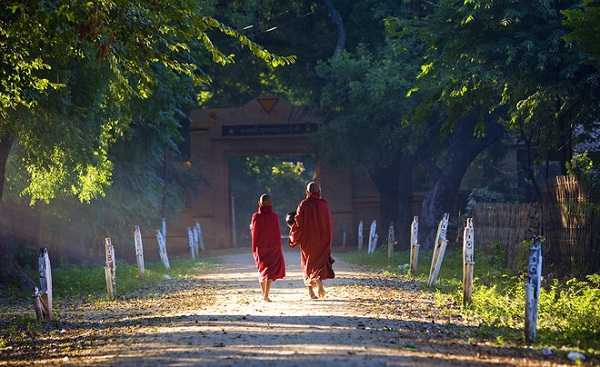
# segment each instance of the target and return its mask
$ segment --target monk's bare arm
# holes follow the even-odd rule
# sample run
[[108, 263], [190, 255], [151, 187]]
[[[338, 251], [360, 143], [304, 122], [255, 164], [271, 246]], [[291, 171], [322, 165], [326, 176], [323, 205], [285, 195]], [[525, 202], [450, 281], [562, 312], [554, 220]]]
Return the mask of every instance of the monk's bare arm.
[[302, 232], [304, 219], [304, 208], [302, 202], [298, 207], [296, 213], [294, 224], [291, 226], [290, 230], [289, 241], [290, 247], [294, 247], [301, 243]]
[[252, 215], [250, 226], [251, 234], [252, 242], [251, 240], [252, 246], [252, 252], [254, 253], [256, 250], [255, 241], [257, 228], [256, 213]]

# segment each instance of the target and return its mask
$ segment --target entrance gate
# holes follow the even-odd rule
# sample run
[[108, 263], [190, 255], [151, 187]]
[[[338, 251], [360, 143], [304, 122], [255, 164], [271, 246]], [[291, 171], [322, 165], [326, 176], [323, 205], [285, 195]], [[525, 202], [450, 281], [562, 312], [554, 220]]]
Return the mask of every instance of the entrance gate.
[[[200, 178], [198, 183], [199, 195], [189, 201], [178, 219], [170, 222], [174, 229], [167, 232], [170, 236], [169, 243], [185, 249], [185, 228], [198, 221], [203, 226], [207, 247], [215, 249], [233, 247], [234, 243], [233, 217], [230, 190], [228, 156], [237, 155], [306, 155], [315, 153], [308, 136], [318, 127], [319, 121], [317, 114], [304, 108], [293, 107], [286, 101], [277, 97], [270, 96], [257, 98], [240, 107], [195, 110], [190, 113], [190, 167]], [[352, 174], [350, 170], [332, 169], [323, 163], [317, 161], [317, 178], [321, 184], [324, 198], [328, 200], [331, 208], [334, 226], [334, 245], [341, 244], [343, 230], [347, 232], [347, 242], [353, 244], [353, 205]]]

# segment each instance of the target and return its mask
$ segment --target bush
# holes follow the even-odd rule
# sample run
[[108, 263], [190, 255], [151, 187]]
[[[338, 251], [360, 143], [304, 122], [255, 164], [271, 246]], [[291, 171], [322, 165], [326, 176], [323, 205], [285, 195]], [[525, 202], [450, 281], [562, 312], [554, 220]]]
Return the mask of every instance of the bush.
[[[589, 354], [600, 354], [600, 274], [592, 274], [583, 279], [572, 279], [567, 281], [554, 279], [543, 285], [540, 295], [538, 322], [538, 345], [587, 349]], [[475, 277], [472, 303], [466, 308], [455, 310], [480, 323], [480, 332], [490, 337], [520, 343], [523, 339], [525, 304], [525, 275], [527, 251], [519, 251], [517, 264], [524, 272], [516, 274], [500, 264], [490, 261], [495, 258], [476, 252]], [[448, 248], [436, 290], [436, 295], [448, 297], [453, 301], [448, 304], [462, 305], [462, 252], [455, 248]], [[409, 276], [398, 271], [398, 264], [407, 263], [409, 255], [408, 251], [402, 251], [389, 261], [382, 252], [369, 256], [364, 253], [352, 253], [344, 255], [345, 260], [354, 263], [363, 264], [379, 270], [385, 270], [403, 277]], [[425, 288], [432, 253], [424, 251], [420, 254], [419, 269], [416, 279]], [[524, 243], [518, 248], [527, 250], [528, 244]]]

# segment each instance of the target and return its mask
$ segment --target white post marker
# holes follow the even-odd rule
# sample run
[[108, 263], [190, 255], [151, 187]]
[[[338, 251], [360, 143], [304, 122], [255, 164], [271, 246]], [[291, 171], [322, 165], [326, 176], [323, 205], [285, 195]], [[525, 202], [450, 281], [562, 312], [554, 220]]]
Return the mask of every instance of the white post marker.
[[390, 225], [388, 231], [388, 249], [387, 254], [389, 260], [393, 257], [395, 241], [395, 236], [393, 223], [390, 223]]
[[104, 268], [105, 270], [105, 275], [107, 291], [108, 299], [113, 300], [116, 294], [116, 261], [115, 257], [114, 248], [111, 241], [111, 238], [107, 237], [105, 240], [105, 258], [106, 264]]
[[167, 235], [167, 228], [166, 219], [164, 218], [162, 218], [161, 223], [161, 232], [163, 237], [164, 237], [166, 243]]
[[416, 275], [417, 271], [419, 248], [420, 246], [418, 242], [418, 216], [414, 216], [411, 226], [410, 250], [410, 271], [412, 275]]
[[159, 248], [159, 255], [161, 260], [163, 264], [167, 270], [170, 270], [170, 265], [167, 253], [165, 238], [163, 236], [161, 231], [157, 229], [156, 234], [157, 241]]
[[195, 260], [196, 258], [196, 251], [195, 247], [196, 247], [195, 241], [195, 237], [193, 231], [191, 227], [188, 227], [187, 230], [188, 241], [188, 245], [192, 259]]
[[359, 251], [363, 249], [364, 242], [363, 227], [363, 221], [360, 221], [358, 227], [358, 237], [357, 235], [358, 243], [358, 249]]
[[428, 286], [430, 287], [434, 285], [437, 281], [445, 253], [447, 245], [447, 239], [446, 239], [449, 216], [446, 212], [443, 217], [438, 226], [432, 259], [430, 274], [428, 281]]
[[50, 261], [47, 248], [41, 248], [38, 259], [38, 267], [40, 278], [40, 289], [38, 294], [41, 305], [42, 319], [47, 320], [53, 320], [53, 303], [52, 276]]
[[135, 225], [134, 235], [135, 249], [136, 259], [140, 276], [143, 277], [145, 272], [144, 256], [142, 239], [140, 225]]
[[474, 235], [473, 218], [467, 218], [467, 219], [463, 234], [463, 305], [467, 305], [471, 303], [472, 299], [473, 285], [474, 261]]
[[370, 227], [369, 239], [368, 246], [368, 254], [373, 254], [377, 245], [377, 241], [376, 224], [376, 220], [373, 220]]
[[195, 225], [197, 239], [196, 242], [199, 246], [200, 250], [203, 251], [205, 250], [205, 245], [203, 235], [203, 231], [201, 226], [199, 222], [196, 222]]
[[536, 340], [537, 333], [538, 304], [540, 295], [541, 283], [542, 261], [542, 244], [540, 238], [535, 238], [531, 247], [529, 250], [528, 273], [525, 287], [526, 289], [525, 326], [525, 333], [526, 341], [531, 344]]
[[231, 225], [232, 227], [231, 232], [233, 247], [237, 247], [237, 233], [236, 222], [235, 201], [236, 197], [233, 195], [231, 195]]

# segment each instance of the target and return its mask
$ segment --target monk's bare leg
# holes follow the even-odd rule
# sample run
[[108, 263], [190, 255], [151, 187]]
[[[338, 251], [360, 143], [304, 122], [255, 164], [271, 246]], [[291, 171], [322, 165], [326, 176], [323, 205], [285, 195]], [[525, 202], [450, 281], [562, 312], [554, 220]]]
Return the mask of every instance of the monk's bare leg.
[[266, 281], [264, 280], [259, 280], [260, 288], [261, 286], [261, 291], [263, 298], [265, 297], [265, 293]]
[[315, 294], [313, 288], [313, 284], [308, 284], [310, 285], [307, 285], [309, 297], [312, 299], [318, 299], [318, 298]]
[[321, 279], [317, 280], [318, 294], [321, 299], [325, 298], [326, 293], [324, 288], [324, 284], [323, 283]]
[[272, 280], [270, 279], [269, 279], [265, 281], [265, 289], [264, 300], [267, 302], [271, 302], [271, 301], [269, 297], [270, 289], [272, 284]]

